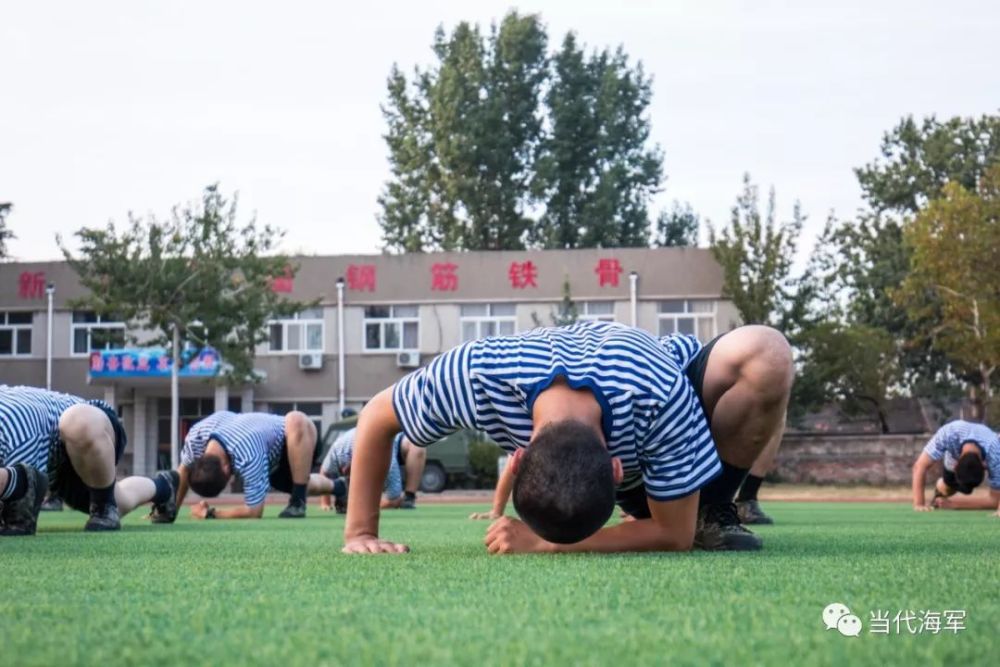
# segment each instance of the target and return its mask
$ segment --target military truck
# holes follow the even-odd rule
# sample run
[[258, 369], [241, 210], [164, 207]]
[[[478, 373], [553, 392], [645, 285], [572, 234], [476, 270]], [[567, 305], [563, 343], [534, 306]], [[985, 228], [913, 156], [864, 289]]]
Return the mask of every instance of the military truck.
[[[420, 486], [421, 491], [431, 493], [439, 493], [450, 486], [459, 484], [471, 475], [469, 460], [469, 445], [480, 436], [475, 431], [463, 430], [449, 436], [427, 448], [427, 460]], [[314, 464], [319, 465], [329, 448], [340, 434], [356, 426], [358, 417], [352, 415], [328, 426], [322, 438]]]

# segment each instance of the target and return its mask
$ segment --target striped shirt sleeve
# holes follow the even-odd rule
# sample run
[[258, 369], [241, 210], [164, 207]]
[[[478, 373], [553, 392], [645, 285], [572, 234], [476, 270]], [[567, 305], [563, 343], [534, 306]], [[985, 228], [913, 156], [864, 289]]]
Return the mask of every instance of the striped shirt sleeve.
[[702, 415], [702, 409], [690, 383], [680, 376], [675, 382], [670, 394], [669, 400], [652, 422], [647, 436], [641, 447], [642, 474], [647, 494], [652, 500], [663, 502], [684, 497], [698, 490], [721, 472], [721, 464], [707, 422]]
[[393, 387], [392, 396], [393, 407], [404, 434], [414, 445], [427, 446], [460, 429], [474, 427], [473, 392], [470, 382], [468, 359], [469, 344], [464, 344], [438, 356], [426, 366], [406, 376]]
[[946, 426], [939, 429], [925, 446], [923, 452], [929, 456], [933, 461], [939, 461], [945, 456], [946, 450], [947, 431], [948, 427]]
[[660, 343], [668, 350], [681, 369], [686, 369], [693, 359], [701, 350], [703, 345], [695, 336], [687, 334], [672, 334], [667, 336], [663, 336], [659, 338]]

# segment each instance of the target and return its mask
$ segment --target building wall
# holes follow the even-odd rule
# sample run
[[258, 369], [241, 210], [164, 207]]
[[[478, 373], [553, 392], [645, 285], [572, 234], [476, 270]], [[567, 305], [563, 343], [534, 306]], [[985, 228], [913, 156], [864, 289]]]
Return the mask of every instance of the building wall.
[[[785, 435], [771, 477], [782, 482], [816, 484], [908, 485], [911, 480], [912, 466], [929, 438], [929, 434], [910, 435]], [[930, 482], [940, 474], [940, 465], [936, 463], [927, 478]]]
[[[418, 307], [419, 333], [417, 350], [420, 365], [462, 341], [462, 304], [513, 303], [518, 332], [547, 324], [562, 300], [565, 282], [582, 313], [583, 302], [612, 302], [615, 321], [631, 325], [630, 272], [638, 274], [637, 326], [658, 334], [658, 303], [665, 299], [695, 299], [716, 302], [715, 331], [722, 334], [739, 322], [732, 304], [720, 299], [723, 273], [707, 251], [699, 249], [613, 249], [572, 251], [449, 253], [400, 256], [381, 255], [298, 258], [299, 272], [289, 286], [291, 299], [321, 302], [323, 327], [322, 369], [301, 370], [298, 353], [270, 353], [267, 342], [258, 347], [256, 367], [266, 375], [264, 383], [227, 389], [219, 396], [245, 396], [254, 409], [267, 409], [275, 403], [304, 402], [320, 404], [323, 424], [335, 422], [339, 413], [337, 276], [344, 276], [345, 404], [358, 409], [375, 394], [414, 369], [398, 365], [397, 351], [365, 351], [365, 308], [390, 304]], [[85, 296], [71, 269], [63, 262], [0, 264], [0, 311], [32, 311], [32, 354], [27, 357], [0, 357], [0, 383], [45, 386], [47, 296], [37, 290], [38, 279], [55, 283], [53, 330], [53, 389], [95, 399], [112, 394], [131, 438], [122, 470], [148, 473], [155, 470], [160, 401], [169, 396], [169, 383], [162, 379], [114, 383], [88, 379], [88, 357], [72, 355], [72, 300]], [[181, 398], [214, 398], [216, 388], [202, 380], [186, 380], [181, 383]], [[517, 286], [513, 270], [531, 265], [533, 273]], [[453, 272], [453, 282], [436, 282], [435, 274], [443, 265]], [[150, 332], [134, 331], [140, 345], [151, 338]], [[360, 269], [371, 270], [371, 283], [358, 279]], [[605, 275], [600, 267], [614, 261], [614, 271]], [[24, 276], [35, 277], [31, 289], [25, 290]]]

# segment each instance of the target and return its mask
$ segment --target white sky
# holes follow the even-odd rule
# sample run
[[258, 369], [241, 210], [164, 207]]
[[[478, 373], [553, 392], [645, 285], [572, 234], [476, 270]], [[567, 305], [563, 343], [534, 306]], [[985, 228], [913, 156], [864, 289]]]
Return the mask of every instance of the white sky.
[[541, 2], [283, 2], [240, 1], [160, 2], [130, 0], [118, 2], [6, 2], [0, 5], [0, 201], [14, 202], [12, 254], [23, 260], [58, 258], [55, 234], [126, 218], [126, 212], [166, 214], [174, 203], [196, 198], [204, 185], [215, 181], [240, 193], [243, 212], [287, 229], [285, 251], [320, 253], [373, 252], [380, 248], [376, 198], [388, 174], [380, 104], [385, 98], [385, 79], [394, 61], [407, 70], [430, 63], [434, 27], [469, 20], [486, 25], [512, 8], [542, 15], [554, 48], [570, 28], [590, 47], [620, 44], [654, 76], [653, 139], [664, 147], [666, 182], [655, 208], [683, 199], [717, 223], [725, 222], [746, 170], [764, 187], [775, 185], [782, 216], [790, 215], [792, 200], [800, 198], [814, 234], [831, 209], [849, 217], [862, 202], [852, 169], [876, 157], [880, 135], [905, 114], [978, 115], [1000, 109], [1000, 2], [843, 1], [830, 3], [613, 1]]

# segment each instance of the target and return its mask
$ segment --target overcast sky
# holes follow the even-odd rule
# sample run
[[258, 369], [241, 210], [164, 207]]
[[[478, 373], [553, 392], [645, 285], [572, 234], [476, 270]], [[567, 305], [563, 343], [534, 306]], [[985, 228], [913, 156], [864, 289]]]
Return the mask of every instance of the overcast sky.
[[653, 75], [652, 138], [664, 148], [666, 181], [653, 210], [680, 199], [716, 222], [725, 221], [746, 170], [763, 186], [775, 185], [781, 214], [788, 217], [794, 199], [801, 200], [813, 234], [831, 209], [848, 218], [862, 203], [852, 169], [876, 157], [880, 136], [904, 115], [979, 115], [1000, 109], [1000, 2], [843, 1], [832, 3], [625, 1], [584, 2], [282, 2], [238, 1], [6, 2], [0, 5], [0, 201], [14, 202], [12, 253], [23, 261], [59, 257], [55, 234], [125, 218], [128, 212], [166, 214], [174, 203], [196, 198], [204, 185], [217, 181], [240, 194], [243, 212], [287, 229], [285, 251], [321, 253], [374, 252], [380, 248], [376, 198], [388, 175], [380, 105], [385, 99], [385, 78], [394, 61], [406, 70], [430, 63], [433, 30], [465, 19], [486, 25], [512, 8], [541, 15], [554, 47], [570, 29], [589, 47], [621, 45]]

